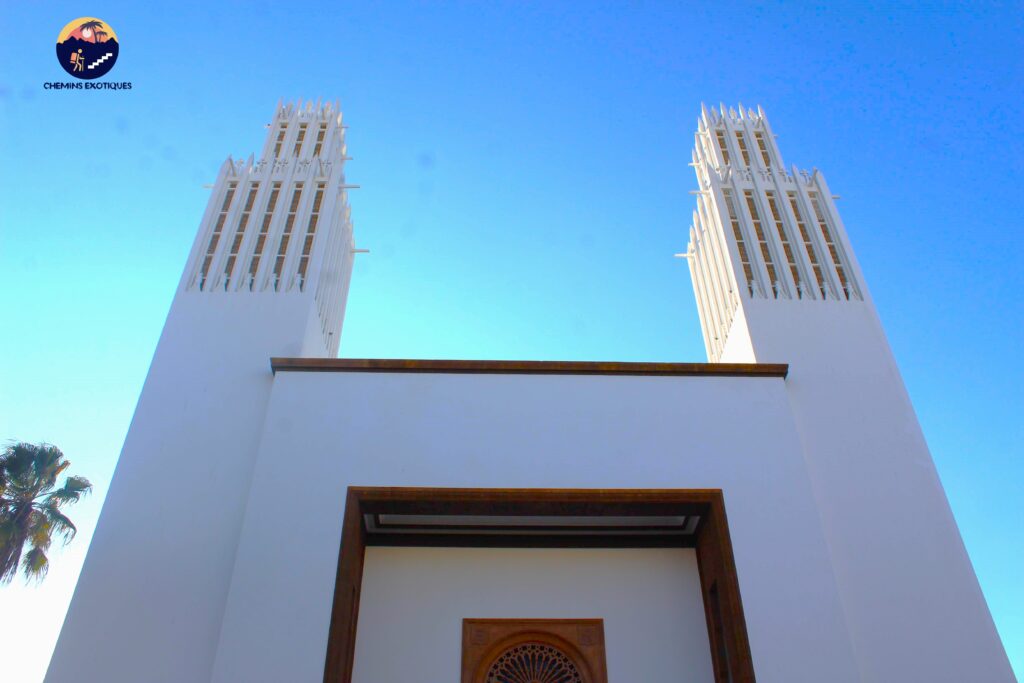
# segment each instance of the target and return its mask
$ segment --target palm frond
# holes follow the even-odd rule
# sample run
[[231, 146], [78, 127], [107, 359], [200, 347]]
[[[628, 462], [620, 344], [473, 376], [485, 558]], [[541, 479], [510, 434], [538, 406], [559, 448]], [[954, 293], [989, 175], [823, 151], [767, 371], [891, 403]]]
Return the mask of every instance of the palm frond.
[[41, 548], [35, 547], [26, 553], [22, 561], [22, 566], [23, 572], [27, 580], [33, 580], [39, 583], [48, 574], [49, 562], [45, 552]]
[[32, 510], [27, 530], [27, 539], [33, 547], [37, 548], [48, 549], [51, 543], [51, 534], [52, 526], [47, 516], [43, 513], [37, 510]]
[[0, 584], [10, 584], [17, 572], [19, 562], [21, 555], [19, 546], [15, 552], [5, 553], [0, 553]]
[[77, 528], [68, 517], [61, 513], [56, 505], [47, 505], [43, 507], [43, 512], [47, 517], [50, 524], [51, 533], [57, 533], [62, 536], [64, 544], [68, 543], [73, 539], [77, 532]]
[[36, 448], [34, 444], [19, 442], [10, 445], [0, 457], [0, 467], [3, 471], [6, 479], [12, 484], [26, 477], [32, 470]]
[[92, 489], [91, 483], [83, 477], [73, 476], [69, 476], [65, 481], [64, 486], [48, 494], [46, 500], [46, 505], [52, 503], [59, 505], [78, 502], [82, 496], [91, 493]]
[[7, 540], [0, 542], [0, 583], [10, 583], [17, 571], [24, 541], [23, 537], [18, 534], [16, 526], [12, 520], [0, 525]]
[[38, 445], [22, 442], [10, 444], [0, 458], [0, 468], [6, 481], [5, 486], [8, 491], [7, 495], [16, 497], [20, 494], [38, 495], [50, 490], [55, 486], [57, 478], [70, 465], [58, 447], [44, 443]]
[[86, 494], [92, 491], [92, 485], [87, 478], [79, 476], [68, 476], [65, 482], [64, 488], [67, 490], [73, 490], [82, 494]]
[[36, 478], [39, 483], [39, 493], [45, 492], [53, 488], [59, 475], [70, 466], [70, 462], [66, 461], [62, 452], [56, 447], [45, 443], [38, 446], [33, 464]]

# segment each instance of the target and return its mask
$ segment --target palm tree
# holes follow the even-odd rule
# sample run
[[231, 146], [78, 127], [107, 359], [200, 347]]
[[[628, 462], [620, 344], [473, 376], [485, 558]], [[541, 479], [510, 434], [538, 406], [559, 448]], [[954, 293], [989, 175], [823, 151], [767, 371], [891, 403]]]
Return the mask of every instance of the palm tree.
[[[90, 29], [94, 31], [98, 29], [102, 29], [104, 25], [101, 21], [95, 20], [91, 20], [86, 22], [79, 26], [79, 30]], [[94, 42], [98, 42], [98, 40], [94, 40]]]
[[[56, 488], [57, 479], [70, 465], [58, 447], [48, 444], [13, 443], [0, 454], [0, 583], [9, 583], [16, 574], [20, 563], [26, 579], [42, 580], [48, 571], [49, 563], [46, 553], [55, 532], [63, 537], [65, 545], [73, 538], [77, 530], [71, 520], [60, 511], [62, 506], [78, 502], [82, 496], [91, 492], [92, 486], [85, 477], [67, 476], [62, 487]], [[22, 557], [22, 549], [27, 544], [31, 547]]]

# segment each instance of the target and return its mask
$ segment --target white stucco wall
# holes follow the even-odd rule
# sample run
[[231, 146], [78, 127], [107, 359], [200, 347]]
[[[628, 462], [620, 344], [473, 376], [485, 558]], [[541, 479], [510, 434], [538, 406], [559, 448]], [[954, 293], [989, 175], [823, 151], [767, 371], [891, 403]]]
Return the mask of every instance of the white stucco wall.
[[[286, 372], [275, 377], [221, 632], [213, 678], [216, 683], [290, 681], [312, 683], [322, 680], [346, 486], [723, 488], [755, 668], [760, 682], [853, 682], [858, 678], [821, 527], [782, 378], [402, 374]], [[648, 599], [646, 587], [632, 586], [622, 598]], [[448, 589], [458, 590], [457, 576], [451, 576]]]
[[405, 548], [369, 547], [366, 552], [353, 683], [379, 683], [413, 681], [457, 681], [461, 678], [462, 618], [604, 618], [608, 672], [610, 681], [670, 681], [674, 683], [713, 683], [713, 674], [695, 552], [690, 549], [619, 549]]
[[743, 301], [753, 356], [737, 357], [738, 362], [790, 362], [786, 385], [820, 511], [863, 680], [880, 683], [895, 680], [923, 680], [952, 683], [978, 681], [1010, 683], [1015, 680], [954, 519], [926, 443], [873, 305], [868, 301]]
[[98, 681], [110, 683], [208, 682], [263, 423], [272, 385], [268, 359], [271, 354], [323, 354], [322, 337], [318, 330], [303, 338], [309, 316], [315, 318], [312, 295], [257, 294], [237, 296], [220, 292], [179, 292], [169, 315], [144, 386], [45, 680], [51, 683]]

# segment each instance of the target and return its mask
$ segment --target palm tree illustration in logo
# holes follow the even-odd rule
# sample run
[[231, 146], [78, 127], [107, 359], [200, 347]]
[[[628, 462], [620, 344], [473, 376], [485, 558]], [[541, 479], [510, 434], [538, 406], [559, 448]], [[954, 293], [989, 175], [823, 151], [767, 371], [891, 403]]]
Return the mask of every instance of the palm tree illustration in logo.
[[[96, 20], [92, 20], [85, 22], [78, 27], [81, 32], [83, 37], [87, 39], [93, 36], [94, 32], [98, 29], [102, 29], [104, 27], [103, 22]], [[94, 38], [93, 42], [100, 42]]]

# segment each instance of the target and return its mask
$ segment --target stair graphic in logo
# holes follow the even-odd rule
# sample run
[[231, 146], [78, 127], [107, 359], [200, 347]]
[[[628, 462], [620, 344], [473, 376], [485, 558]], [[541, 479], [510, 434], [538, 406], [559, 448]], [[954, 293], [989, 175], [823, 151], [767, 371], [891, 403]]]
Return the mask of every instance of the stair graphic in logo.
[[113, 56], [113, 53], [109, 52], [106, 53], [100, 58], [87, 66], [86, 68], [90, 70], [94, 69], [105, 61]]

